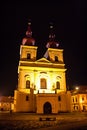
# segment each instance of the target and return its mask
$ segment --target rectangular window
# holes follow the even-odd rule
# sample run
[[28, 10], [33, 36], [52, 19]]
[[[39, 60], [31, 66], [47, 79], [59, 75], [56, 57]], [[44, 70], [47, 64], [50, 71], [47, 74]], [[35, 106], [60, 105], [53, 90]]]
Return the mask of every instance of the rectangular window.
[[30, 81], [28, 79], [26, 82], [26, 88], [29, 89], [30, 87]]
[[78, 111], [78, 107], [77, 105], [77, 109]]
[[27, 94], [26, 99], [26, 101], [29, 101], [29, 96]]
[[40, 79], [41, 89], [46, 89], [47, 88], [46, 79], [44, 78], [42, 78]]
[[73, 97], [73, 101], [74, 103], [74, 99]]
[[59, 89], [60, 89], [60, 82], [58, 80], [56, 83], [56, 88]]
[[76, 98], [76, 103], [77, 101], [77, 96]]
[[84, 97], [82, 97], [82, 101], [84, 101]]
[[61, 101], [61, 96], [58, 96], [58, 101]]

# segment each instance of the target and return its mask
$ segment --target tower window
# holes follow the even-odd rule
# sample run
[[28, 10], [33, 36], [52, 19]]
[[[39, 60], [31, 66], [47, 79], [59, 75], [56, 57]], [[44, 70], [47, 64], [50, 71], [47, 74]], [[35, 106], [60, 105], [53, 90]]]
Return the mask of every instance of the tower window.
[[55, 61], [58, 61], [58, 58], [59, 57], [55, 56]]
[[28, 79], [26, 82], [26, 88], [30, 88], [30, 81]]
[[40, 79], [41, 89], [46, 89], [47, 88], [46, 79], [44, 78], [42, 78]]
[[56, 83], [56, 88], [59, 89], [60, 89], [60, 82], [58, 80]]
[[31, 57], [30, 53], [27, 53], [27, 59], [29, 60]]

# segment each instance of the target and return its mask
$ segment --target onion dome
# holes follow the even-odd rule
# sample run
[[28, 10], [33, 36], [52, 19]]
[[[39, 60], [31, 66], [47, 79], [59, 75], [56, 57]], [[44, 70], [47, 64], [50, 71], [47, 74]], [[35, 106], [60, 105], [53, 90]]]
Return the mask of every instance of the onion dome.
[[36, 39], [32, 38], [32, 34], [31, 27], [30, 28], [31, 23], [29, 21], [28, 26], [26, 33], [26, 37], [24, 39], [23, 37], [22, 44], [22, 45], [33, 46], [35, 45], [35, 40]]
[[50, 27], [49, 40], [46, 45], [46, 48], [58, 48], [59, 46], [59, 42], [56, 42], [55, 39], [55, 35], [53, 29], [53, 25], [51, 23]]

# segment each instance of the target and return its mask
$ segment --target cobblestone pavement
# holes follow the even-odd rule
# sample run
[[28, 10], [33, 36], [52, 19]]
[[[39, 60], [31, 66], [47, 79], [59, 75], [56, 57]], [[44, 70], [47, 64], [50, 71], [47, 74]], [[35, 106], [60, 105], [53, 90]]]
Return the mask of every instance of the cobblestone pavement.
[[[11, 113], [7, 112], [9, 113], [0, 113], [0, 130], [18, 130], [16, 129], [21, 130], [35, 130], [33, 129], [38, 130], [63, 130], [61, 129], [68, 130], [86, 130], [87, 128], [87, 113], [63, 113], [59, 114], [55, 115], [57, 114], [47, 115], [38, 114], [24, 113]], [[40, 121], [40, 119], [41, 118], [44, 120]], [[56, 120], [51, 120], [52, 119], [53, 119], [56, 118]], [[50, 120], [46, 120], [46, 119], [50, 119]]]

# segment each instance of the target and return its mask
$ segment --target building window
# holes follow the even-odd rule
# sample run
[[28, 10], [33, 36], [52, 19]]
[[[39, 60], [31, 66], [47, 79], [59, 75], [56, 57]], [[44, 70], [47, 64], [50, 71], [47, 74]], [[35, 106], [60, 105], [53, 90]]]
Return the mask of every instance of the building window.
[[78, 111], [78, 107], [77, 105], [77, 109]]
[[75, 106], [73, 107], [76, 112], [78, 110], [78, 106], [73, 105]]
[[40, 81], [41, 90], [42, 89], [46, 89], [47, 87], [46, 79], [45, 78], [41, 78]]
[[28, 79], [26, 82], [26, 88], [30, 88], [30, 81]]
[[82, 101], [84, 101], [84, 97], [82, 97]]
[[76, 97], [76, 101], [77, 103], [77, 99]]
[[60, 82], [58, 80], [56, 83], [56, 88], [59, 89], [60, 89]]
[[55, 61], [58, 61], [58, 56], [55, 56]]
[[29, 60], [31, 57], [30, 53], [27, 53], [27, 59]]
[[74, 103], [74, 99], [73, 97], [73, 101]]
[[86, 111], [86, 106], [83, 105], [83, 111]]
[[26, 96], [26, 101], [29, 101], [29, 96]]
[[61, 101], [61, 96], [58, 96], [58, 101]]

